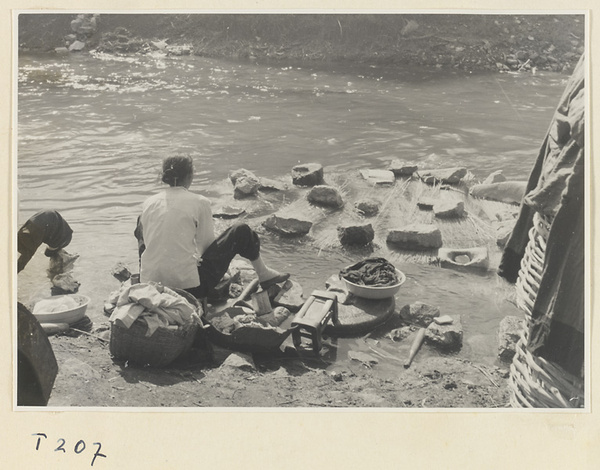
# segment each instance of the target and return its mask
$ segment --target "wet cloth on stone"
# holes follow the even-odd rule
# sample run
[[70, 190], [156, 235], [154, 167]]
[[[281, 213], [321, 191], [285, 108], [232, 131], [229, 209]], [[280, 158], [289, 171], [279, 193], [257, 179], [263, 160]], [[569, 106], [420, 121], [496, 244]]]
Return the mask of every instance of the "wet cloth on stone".
[[114, 321], [118, 318], [126, 318], [125, 326], [132, 324], [138, 318], [142, 318], [148, 325], [146, 336], [151, 336], [157, 328], [172, 325], [184, 326], [197, 319], [196, 309], [191, 303], [170, 288], [155, 283], [141, 283], [125, 287], [120, 293], [114, 310], [109, 321]]
[[398, 277], [396, 273], [395, 268], [391, 263], [384, 258], [368, 258], [357, 263], [340, 271], [340, 276], [353, 283], [360, 285], [364, 285], [376, 287], [381, 287], [390, 286], [398, 283]]
[[585, 72], [583, 55], [573, 73], [562, 96], [531, 173], [517, 222], [505, 249], [499, 269], [499, 274], [511, 282], [516, 281], [529, 238], [529, 232], [533, 224], [533, 215], [537, 212], [552, 219], [545, 254], [545, 264], [533, 310], [529, 333], [528, 348], [530, 352], [558, 364], [575, 375], [581, 375], [584, 357], [584, 224], [585, 220], [584, 199], [584, 135], [586, 97], [584, 84]]

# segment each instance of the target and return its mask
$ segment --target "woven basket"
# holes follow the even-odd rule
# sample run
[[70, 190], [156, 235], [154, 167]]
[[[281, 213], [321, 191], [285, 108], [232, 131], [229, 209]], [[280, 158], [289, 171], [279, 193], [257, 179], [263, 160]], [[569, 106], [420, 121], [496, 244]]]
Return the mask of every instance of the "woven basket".
[[527, 347], [529, 326], [531, 322], [533, 308], [539, 288], [545, 260], [546, 247], [551, 221], [537, 212], [533, 219], [533, 226], [529, 233], [529, 241], [524, 255], [516, 284], [517, 298], [517, 305], [524, 311], [527, 323], [516, 346], [515, 354], [510, 370], [509, 388], [511, 406], [518, 408], [577, 408], [583, 406], [584, 386], [582, 379], [571, 374], [555, 364], [529, 352]]
[[[151, 336], [147, 337], [146, 333], [148, 329], [146, 322], [138, 318], [129, 329], [117, 325], [112, 322], [109, 350], [115, 358], [128, 361], [133, 364], [146, 366], [164, 367], [170, 364], [189, 349], [193, 343], [199, 328], [199, 324], [193, 320], [185, 326], [169, 327], [159, 327]], [[186, 292], [178, 289], [173, 289], [196, 307], [198, 315], [202, 313], [200, 304], [197, 299]]]

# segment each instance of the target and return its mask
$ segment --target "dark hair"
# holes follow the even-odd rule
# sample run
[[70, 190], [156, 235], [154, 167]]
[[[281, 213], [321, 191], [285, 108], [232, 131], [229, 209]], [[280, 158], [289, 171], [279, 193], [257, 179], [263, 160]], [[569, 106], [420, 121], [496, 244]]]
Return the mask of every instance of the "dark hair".
[[175, 155], [177, 156], [168, 157], [163, 160], [163, 166], [162, 181], [172, 186], [182, 186], [184, 180], [188, 175], [193, 174], [193, 161], [191, 157], [186, 155]]

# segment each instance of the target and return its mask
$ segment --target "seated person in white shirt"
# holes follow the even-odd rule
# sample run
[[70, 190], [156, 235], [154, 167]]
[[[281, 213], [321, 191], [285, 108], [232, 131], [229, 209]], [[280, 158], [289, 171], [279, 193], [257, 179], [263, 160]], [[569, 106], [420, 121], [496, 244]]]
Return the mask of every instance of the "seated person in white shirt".
[[165, 190], [148, 198], [144, 203], [137, 224], [135, 235], [138, 240], [140, 256], [140, 282], [155, 281], [167, 286], [186, 290], [198, 298], [206, 298], [226, 273], [233, 258], [238, 255], [247, 259], [252, 263], [263, 289], [288, 279], [289, 273], [282, 274], [266, 265], [260, 256], [260, 241], [258, 235], [247, 224], [237, 224], [224, 231], [219, 237], [215, 237], [210, 203], [207, 198], [189, 191], [194, 171], [192, 158], [188, 156], [172, 156], [163, 161], [162, 181], [169, 185]]

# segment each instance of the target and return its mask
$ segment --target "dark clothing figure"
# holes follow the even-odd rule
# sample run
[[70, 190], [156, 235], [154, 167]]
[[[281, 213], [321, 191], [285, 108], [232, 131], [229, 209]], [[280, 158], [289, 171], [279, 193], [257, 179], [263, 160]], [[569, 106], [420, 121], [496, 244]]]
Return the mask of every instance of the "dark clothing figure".
[[529, 240], [529, 232], [533, 224], [534, 213], [542, 214], [552, 221], [549, 232], [545, 254], [545, 264], [533, 308], [528, 337], [528, 348], [531, 353], [556, 363], [575, 376], [581, 375], [584, 361], [584, 283], [584, 231], [585, 213], [584, 204], [585, 182], [584, 174], [585, 150], [585, 62], [582, 56], [562, 96], [530, 176], [517, 223], [506, 246], [498, 273], [512, 283], [519, 277], [520, 264]]
[[33, 256], [41, 244], [45, 243], [48, 247], [44, 254], [49, 257], [59, 250], [67, 246], [71, 241], [73, 232], [69, 225], [57, 211], [51, 210], [45, 210], [35, 214], [19, 229], [17, 237], [17, 248], [20, 255], [18, 259], [18, 273], [24, 268]]
[[[197, 298], [210, 297], [213, 290], [226, 273], [233, 258], [237, 255], [250, 260], [256, 260], [260, 253], [260, 240], [257, 234], [246, 224], [236, 224], [223, 232], [216, 240], [211, 243], [202, 256], [197, 268], [200, 279], [200, 285], [196, 287], [185, 289]], [[138, 225], [134, 233], [138, 241], [140, 257], [145, 249], [142, 230], [138, 220]]]
[[201, 261], [198, 267], [198, 271], [200, 278], [200, 287], [187, 290], [198, 298], [210, 297], [210, 293], [217, 285], [226, 273], [233, 258], [238, 255], [249, 260], [253, 260], [257, 259], [260, 253], [260, 241], [258, 236], [255, 231], [245, 224], [236, 224], [224, 231], [207, 249], [202, 256]]

